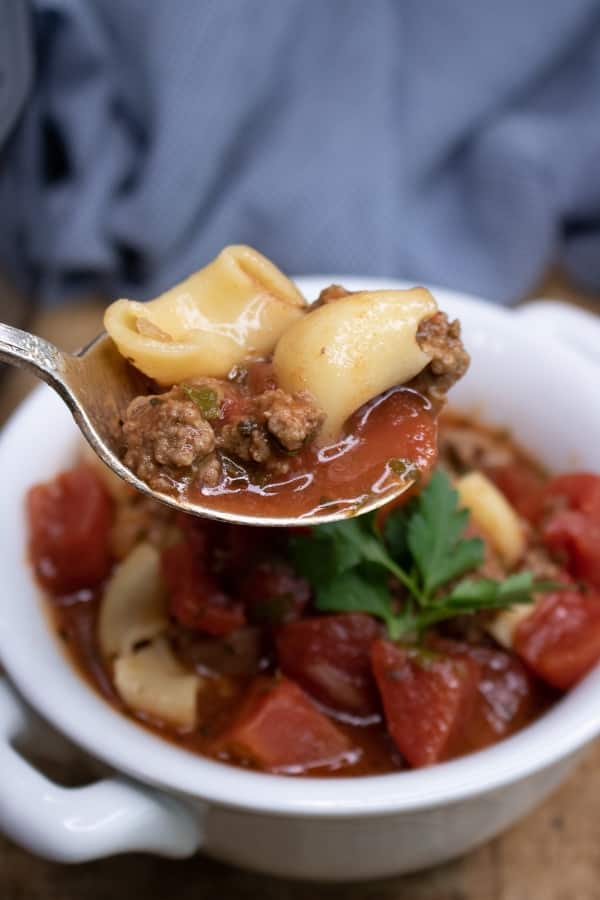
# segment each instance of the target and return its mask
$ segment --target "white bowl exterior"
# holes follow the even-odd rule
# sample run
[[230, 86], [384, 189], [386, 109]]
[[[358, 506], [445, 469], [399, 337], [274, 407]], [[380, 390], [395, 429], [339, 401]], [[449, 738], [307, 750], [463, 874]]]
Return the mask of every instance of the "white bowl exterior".
[[488, 791], [461, 801], [431, 808], [363, 818], [286, 817], [240, 812], [219, 806], [212, 806], [204, 822], [205, 833], [204, 850], [213, 857], [244, 867], [284, 877], [329, 881], [358, 881], [414, 872], [454, 858], [486, 842], [536, 806], [563, 781], [572, 769], [579, 754], [574, 754], [544, 769], [494, 791]]
[[[480, 753], [426, 770], [358, 779], [291, 779], [242, 771], [191, 755], [149, 734], [105, 704], [71, 668], [40, 614], [40, 598], [26, 563], [23, 499], [26, 488], [68, 466], [77, 445], [77, 432], [64, 405], [46, 388], [39, 388], [7, 427], [0, 442], [0, 470], [3, 474], [3, 501], [0, 519], [0, 562], [4, 585], [0, 597], [0, 657], [19, 690], [56, 727], [98, 757], [132, 776], [208, 803], [205, 844], [207, 851], [223, 859], [274, 873], [317, 878], [363, 878], [417, 869], [454, 856], [490, 837], [533, 806], [566, 774], [574, 753], [600, 730], [600, 711], [595, 700], [600, 682], [600, 671], [595, 671], [541, 720], [510, 739]], [[500, 425], [509, 424], [521, 443], [556, 470], [578, 467], [600, 471], [600, 406], [597, 399], [598, 371], [548, 337], [522, 328], [518, 315], [443, 291], [436, 291], [440, 306], [461, 319], [473, 362], [469, 375], [453, 393], [453, 405]], [[308, 297], [330, 279], [306, 279], [302, 285]], [[352, 289], [373, 286], [373, 280], [344, 279]]]

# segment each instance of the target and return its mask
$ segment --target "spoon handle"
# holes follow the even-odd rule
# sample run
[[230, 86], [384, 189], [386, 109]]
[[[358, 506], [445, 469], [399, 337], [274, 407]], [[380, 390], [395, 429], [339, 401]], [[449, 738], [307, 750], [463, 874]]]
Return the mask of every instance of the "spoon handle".
[[65, 355], [51, 343], [39, 337], [12, 326], [0, 323], [0, 361], [4, 362], [17, 367], [29, 369], [36, 377], [43, 379], [54, 387], [63, 386], [63, 378], [65, 370]]

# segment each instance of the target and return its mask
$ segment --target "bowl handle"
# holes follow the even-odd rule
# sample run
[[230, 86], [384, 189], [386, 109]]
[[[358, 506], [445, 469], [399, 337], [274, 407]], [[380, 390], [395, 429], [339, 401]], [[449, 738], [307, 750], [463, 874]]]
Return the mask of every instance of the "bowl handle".
[[554, 337], [591, 361], [600, 364], [600, 316], [574, 305], [555, 300], [539, 299], [523, 305], [517, 311], [520, 318], [530, 321], [531, 325], [535, 327], [551, 333]]
[[84, 787], [68, 788], [54, 783], [29, 763], [12, 743], [34, 736], [36, 747], [45, 748], [46, 744], [58, 743], [55, 736], [20, 699], [5, 677], [0, 676], [0, 828], [13, 840], [32, 852], [48, 859], [64, 862], [79, 862], [130, 851], [155, 853], [167, 857], [180, 858], [192, 855], [202, 844], [202, 812], [200, 807], [192, 809], [171, 795], [118, 776], [104, 778]]

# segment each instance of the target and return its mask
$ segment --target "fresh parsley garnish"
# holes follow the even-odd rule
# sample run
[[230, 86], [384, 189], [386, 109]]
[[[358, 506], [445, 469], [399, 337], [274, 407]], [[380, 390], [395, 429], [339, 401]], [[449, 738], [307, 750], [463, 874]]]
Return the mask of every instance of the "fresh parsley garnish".
[[310, 534], [293, 536], [289, 543], [295, 567], [311, 582], [317, 608], [322, 611], [365, 612], [380, 618], [385, 622], [392, 639], [420, 635], [425, 629], [442, 620], [487, 609], [499, 609], [522, 603], [532, 603], [536, 592], [553, 590], [553, 583], [536, 581], [529, 571], [514, 574], [501, 581], [484, 578], [456, 580], [460, 576], [477, 569], [484, 561], [484, 544], [481, 539], [464, 537], [470, 513], [459, 507], [458, 495], [444, 474], [438, 470], [420, 494], [406, 505], [390, 512], [383, 533], [379, 530], [375, 513], [314, 527]]
[[181, 388], [188, 398], [195, 403], [202, 413], [205, 419], [213, 419], [218, 417], [219, 413], [219, 407], [218, 396], [215, 390], [207, 387], [196, 387], [182, 383]]
[[458, 495], [445, 475], [439, 469], [434, 474], [426, 488], [420, 494], [407, 524], [407, 544], [420, 577], [423, 603], [429, 602], [435, 590], [465, 572], [475, 569], [484, 561], [484, 543], [480, 538], [465, 539], [464, 534], [469, 518], [469, 511], [458, 507]]

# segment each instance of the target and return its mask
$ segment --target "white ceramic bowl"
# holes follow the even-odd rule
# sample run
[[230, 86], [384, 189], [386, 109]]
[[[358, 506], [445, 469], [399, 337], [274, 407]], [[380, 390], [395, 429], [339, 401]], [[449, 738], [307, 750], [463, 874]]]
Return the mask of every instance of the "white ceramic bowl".
[[[51, 476], [71, 461], [79, 437], [68, 413], [51, 391], [42, 386], [18, 411], [0, 437], [2, 501], [0, 516], [0, 657], [19, 695], [6, 679], [0, 682], [0, 826], [19, 843], [48, 858], [74, 862], [133, 849], [183, 857], [201, 849], [220, 859], [275, 874], [305, 878], [355, 880], [411, 871], [451, 858], [483, 842], [528, 811], [564, 779], [582, 748], [600, 731], [599, 668], [536, 723], [490, 749], [430, 769], [354, 779], [298, 779], [252, 773], [188, 754], [145, 731], [107, 705], [72, 669], [50, 631], [40, 607], [39, 594], [25, 560], [24, 492], [33, 483]], [[600, 470], [600, 369], [600, 324], [589, 315], [562, 306], [539, 303], [516, 313], [447, 291], [435, 290], [441, 307], [460, 317], [474, 365], [454, 394], [454, 405], [513, 429], [519, 440], [554, 470], [580, 467]], [[54, 728], [115, 770], [115, 774], [83, 788], [69, 789], [51, 783], [14, 748], [24, 746], [34, 715], [19, 697], [24, 697]], [[373, 287], [373, 279], [337, 278], [299, 279], [308, 297], [334, 279], [354, 288]], [[35, 729], [37, 746], [51, 743]], [[397, 287], [398, 282], [381, 282], [382, 286]]]

